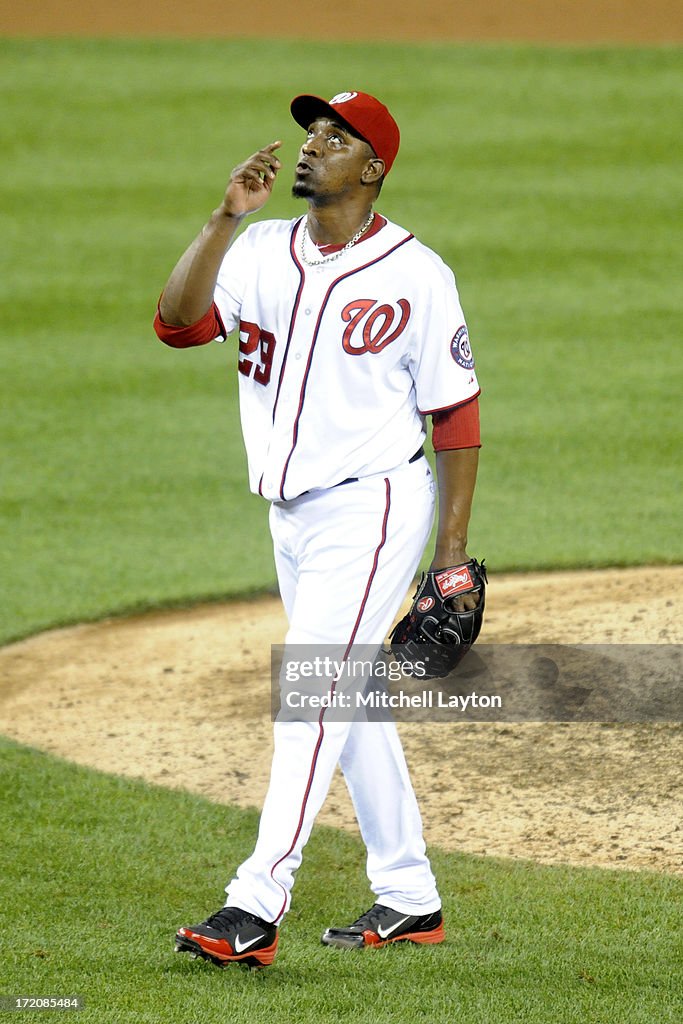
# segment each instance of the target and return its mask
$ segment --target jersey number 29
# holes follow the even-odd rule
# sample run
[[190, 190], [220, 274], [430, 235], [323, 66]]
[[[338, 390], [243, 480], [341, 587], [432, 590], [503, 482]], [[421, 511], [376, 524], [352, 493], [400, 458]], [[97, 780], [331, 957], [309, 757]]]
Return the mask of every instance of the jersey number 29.
[[242, 356], [253, 356], [258, 352], [258, 361], [247, 358], [240, 358], [238, 365], [239, 372], [248, 377], [253, 373], [253, 377], [256, 382], [265, 385], [269, 384], [276, 340], [273, 334], [250, 322], [240, 321], [239, 329], [240, 333], [239, 351]]

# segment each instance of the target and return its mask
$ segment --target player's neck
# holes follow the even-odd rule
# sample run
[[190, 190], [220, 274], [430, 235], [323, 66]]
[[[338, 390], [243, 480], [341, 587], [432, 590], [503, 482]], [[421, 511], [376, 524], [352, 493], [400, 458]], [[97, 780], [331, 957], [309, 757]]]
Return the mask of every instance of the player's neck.
[[341, 205], [318, 207], [309, 207], [307, 218], [307, 227], [308, 233], [313, 242], [320, 246], [329, 245], [345, 245], [359, 230], [367, 221], [370, 215], [372, 204], [366, 202], [362, 205], [346, 203]]

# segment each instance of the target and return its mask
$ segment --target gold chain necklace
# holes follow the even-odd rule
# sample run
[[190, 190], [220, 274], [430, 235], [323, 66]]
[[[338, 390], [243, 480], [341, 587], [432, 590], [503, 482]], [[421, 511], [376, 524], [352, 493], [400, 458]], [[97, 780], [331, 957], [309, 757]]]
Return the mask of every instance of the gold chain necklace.
[[345, 245], [345, 246], [336, 252], [317, 259], [309, 259], [305, 253], [306, 241], [308, 237], [307, 218], [304, 221], [302, 229], [300, 251], [301, 258], [304, 263], [309, 266], [316, 266], [332, 262], [339, 258], [357, 243], [370, 226], [374, 218], [374, 212], [371, 210], [367, 219], [359, 230]]

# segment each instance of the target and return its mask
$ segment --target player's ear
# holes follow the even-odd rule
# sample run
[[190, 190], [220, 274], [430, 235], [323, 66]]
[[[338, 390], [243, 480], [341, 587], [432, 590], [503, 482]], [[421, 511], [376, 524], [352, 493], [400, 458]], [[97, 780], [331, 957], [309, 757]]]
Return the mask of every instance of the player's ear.
[[361, 175], [361, 182], [364, 184], [376, 184], [383, 179], [385, 171], [385, 166], [384, 161], [377, 157], [374, 157], [368, 160]]

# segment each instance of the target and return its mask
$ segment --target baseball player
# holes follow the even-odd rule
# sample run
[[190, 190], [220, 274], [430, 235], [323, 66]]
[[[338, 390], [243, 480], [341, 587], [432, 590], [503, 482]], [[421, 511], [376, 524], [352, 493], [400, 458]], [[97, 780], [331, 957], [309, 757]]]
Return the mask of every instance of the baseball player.
[[[308, 212], [291, 220], [260, 220], [235, 237], [245, 218], [265, 206], [282, 166], [276, 140], [234, 168], [221, 203], [172, 271], [159, 303], [154, 329], [164, 342], [180, 349], [239, 334], [237, 361], [241, 418], [251, 489], [268, 500], [278, 582], [289, 623], [286, 644], [338, 645], [348, 653], [356, 644], [380, 648], [413, 579], [432, 527], [436, 485], [423, 449], [426, 415], [432, 415], [439, 499], [438, 533], [432, 569], [463, 566], [479, 450], [478, 383], [454, 276], [437, 255], [373, 208], [399, 149], [399, 128], [387, 108], [373, 96], [352, 90], [327, 100], [307, 94], [295, 97], [290, 112], [305, 132], [294, 173], [293, 196], [307, 201]], [[179, 928], [175, 947], [222, 965], [235, 960], [255, 967], [270, 964], [276, 954], [279, 926], [288, 909], [296, 870], [337, 764], [341, 766], [367, 850], [367, 870], [375, 904], [348, 926], [328, 928], [322, 942], [349, 949], [397, 942], [440, 943], [444, 937], [441, 902], [426, 853], [420, 815], [395, 725], [389, 721], [340, 721], [324, 706], [317, 715], [275, 722], [272, 770], [255, 848], [227, 885], [225, 906], [202, 923]], [[459, 582], [454, 599], [459, 610], [475, 609], [480, 595]]]

